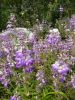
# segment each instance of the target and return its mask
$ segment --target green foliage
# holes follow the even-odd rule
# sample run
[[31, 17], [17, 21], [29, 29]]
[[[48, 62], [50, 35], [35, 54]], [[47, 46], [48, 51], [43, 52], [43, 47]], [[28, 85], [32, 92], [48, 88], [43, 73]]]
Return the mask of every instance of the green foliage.
[[65, 39], [66, 37], [66, 35], [63, 23], [60, 19], [59, 22], [57, 19], [56, 24], [56, 26], [59, 30], [61, 37], [61, 39]]
[[8, 9], [0, 9], [0, 30], [3, 29], [7, 28], [6, 27], [7, 22], [10, 12]]
[[69, 12], [69, 4], [70, 4], [69, 0], [50, 0], [52, 1], [48, 0], [47, 1], [45, 0], [35, 0], [37, 1], [33, 0], [32, 1], [30, 0], [11, 0], [13, 1], [9, 0], [3, 0], [1, 1], [0, 2], [0, 9], [1, 7], [0, 12], [0, 17], [1, 21], [0, 22], [0, 30], [4, 29], [6, 25], [6, 22], [10, 12], [12, 12], [16, 14], [18, 25], [22, 27], [31, 27], [36, 23], [36, 19], [40, 19], [39, 20], [41, 23], [44, 19], [47, 23], [51, 23], [52, 27], [55, 27], [56, 20], [60, 18], [60, 13], [59, 8], [61, 4], [64, 8], [64, 10], [63, 17], [67, 16], [66, 17], [70, 14], [71, 9]]

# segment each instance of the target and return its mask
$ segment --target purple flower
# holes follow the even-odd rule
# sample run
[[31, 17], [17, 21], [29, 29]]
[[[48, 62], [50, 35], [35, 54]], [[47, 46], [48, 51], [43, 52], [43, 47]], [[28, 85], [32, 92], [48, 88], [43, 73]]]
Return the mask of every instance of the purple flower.
[[59, 61], [55, 61], [55, 63], [51, 65], [53, 70], [57, 71], [59, 74], [64, 74], [68, 72], [69, 70], [69, 65], [66, 63], [62, 61], [58, 60]]
[[31, 72], [33, 69], [33, 67], [31, 66], [29, 66], [25, 68], [26, 73], [27, 72]]
[[37, 80], [39, 84], [36, 85], [36, 90], [37, 92], [41, 90], [39, 89], [42, 88], [45, 84], [46, 83], [44, 73], [43, 69], [41, 69], [37, 71], [36, 76], [36, 80]]
[[26, 64], [25, 60], [18, 60], [20, 61], [16, 62], [16, 68], [20, 68], [21, 66], [25, 66]]
[[16, 20], [16, 16], [12, 13], [10, 15], [10, 19], [11, 21], [15, 21]]
[[75, 15], [72, 15], [71, 19], [70, 20], [70, 28], [73, 28], [71, 29], [75, 28]]
[[48, 43], [52, 44], [53, 45], [57, 44], [59, 41], [59, 37], [49, 35], [47, 39], [48, 39]]
[[71, 84], [75, 90], [75, 74], [71, 76]]
[[4, 73], [9, 75], [12, 74], [12, 70], [9, 68], [4, 68], [3, 71], [4, 69]]
[[39, 82], [40, 80], [40, 83], [44, 84], [45, 83], [44, 74], [43, 70], [38, 70], [37, 75], [36, 73], [36, 78]]
[[22, 52], [15, 52], [16, 57], [18, 57], [22, 58], [23, 56]]
[[75, 57], [71, 57], [71, 60], [74, 61], [75, 61]]
[[28, 65], [33, 64], [34, 60], [32, 59], [30, 55], [32, 51], [31, 50], [27, 50], [28, 53], [24, 54], [26, 53], [22, 54], [24, 53], [17, 51], [15, 54], [16, 58], [15, 56], [16, 66], [18, 68], [20, 68], [22, 66], [30, 66]]
[[3, 53], [0, 49], [0, 59], [3, 55]]
[[33, 52], [33, 50], [26, 49], [28, 50], [25, 51], [29, 54], [32, 54]]
[[42, 79], [41, 81], [44, 85], [46, 83], [45, 79]]
[[4, 80], [2, 79], [4, 78], [0, 77], [0, 81]]
[[10, 100], [15, 100], [15, 97], [14, 96], [10, 96]]
[[63, 41], [61, 41], [58, 45], [61, 50], [65, 50], [63, 49], [68, 50], [70, 49], [70, 46], [66, 43]]
[[31, 32], [29, 35], [28, 39], [30, 43], [33, 43], [35, 41], [35, 37], [34, 33]]
[[7, 87], [8, 83], [8, 80], [4, 80], [6, 81], [2, 81], [2, 84], [5, 86], [3, 87]]
[[65, 80], [65, 76], [61, 75], [63, 76], [59, 77], [59, 82], [64, 82]]
[[47, 40], [49, 44], [53, 45], [57, 45], [60, 40], [60, 34], [57, 29], [53, 29], [55, 30], [50, 30], [50, 34], [47, 36]]
[[17, 63], [16, 66], [16, 68], [19, 68], [23, 65], [18, 63]]
[[72, 37], [67, 38], [65, 41], [58, 42], [60, 43], [58, 45], [59, 49], [64, 50], [70, 50], [73, 46], [73, 41]]
[[22, 52], [17, 51], [15, 54], [16, 67], [19, 68], [22, 66], [24, 66], [26, 62], [25, 63], [25, 58], [23, 54], [22, 53]]
[[31, 57], [30, 59], [24, 61], [26, 61], [26, 66], [30, 65], [28, 64], [33, 64], [33, 60], [34, 61]]

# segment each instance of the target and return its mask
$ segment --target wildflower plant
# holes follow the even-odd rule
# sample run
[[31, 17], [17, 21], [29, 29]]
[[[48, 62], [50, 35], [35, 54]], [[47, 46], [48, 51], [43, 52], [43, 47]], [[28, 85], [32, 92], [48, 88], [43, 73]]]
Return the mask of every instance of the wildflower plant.
[[[22, 28], [17, 29], [16, 27], [6, 27], [9, 28], [5, 30], [4, 33], [0, 34], [0, 91], [1, 95], [0, 96], [1, 100], [72, 100], [70, 99], [74, 100], [75, 86], [75, 68], [74, 70], [75, 64], [75, 56], [72, 52], [75, 50], [71, 48], [74, 48], [74, 38], [70, 35], [63, 40], [62, 39], [60, 33], [58, 29], [50, 29], [45, 37], [46, 38], [38, 38], [37, 40], [37, 34], [34, 34], [34, 32], [29, 31], [26, 29], [22, 30]], [[15, 20], [15, 19], [14, 15], [12, 15], [11, 21]]]

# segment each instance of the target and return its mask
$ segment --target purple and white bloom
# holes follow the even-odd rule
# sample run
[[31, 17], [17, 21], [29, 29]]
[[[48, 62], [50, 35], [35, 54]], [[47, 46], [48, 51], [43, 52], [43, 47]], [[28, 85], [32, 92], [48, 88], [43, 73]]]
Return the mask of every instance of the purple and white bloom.
[[75, 61], [75, 57], [72, 56], [70, 59], [73, 61]]
[[66, 43], [65, 41], [58, 42], [60, 43], [58, 45], [59, 49], [63, 50], [67, 50], [67, 51], [71, 49], [73, 46], [73, 41], [69, 41], [71, 40], [68, 41], [67, 39]]
[[72, 15], [71, 19], [70, 20], [70, 28], [73, 28], [71, 29], [75, 28], [75, 15]]
[[26, 61], [25, 63], [25, 58], [22, 52], [22, 50], [18, 50], [20, 51], [16, 51], [15, 55], [16, 67], [19, 68], [24, 65], [25, 65]]
[[15, 59], [16, 63], [16, 67], [19, 68], [24, 65], [25, 65], [26, 62], [25, 61], [24, 55], [20, 52], [17, 52], [16, 55]]
[[26, 66], [31, 65], [29, 64], [33, 64], [34, 60], [33, 59], [30, 55], [28, 55], [25, 60], [26, 64]]
[[68, 64], [60, 60], [56, 61], [55, 62], [55, 63], [50, 66], [52, 66], [52, 70], [56, 71], [60, 74], [64, 74], [68, 72], [70, 69]]
[[3, 55], [3, 51], [0, 50], [0, 59]]
[[25, 68], [25, 72], [32, 72], [33, 70], [33, 66], [29, 66]]
[[52, 35], [49, 35], [47, 39], [48, 39], [48, 43], [52, 44], [53, 45], [57, 44], [60, 40], [59, 37], [60, 36], [55, 36], [51, 34]]
[[53, 46], [57, 46], [57, 45], [60, 41], [61, 40], [59, 31], [56, 29], [52, 29], [54, 30], [49, 30], [49, 33], [51, 34], [47, 35], [47, 40], [48, 44], [52, 45]]
[[26, 52], [26, 53], [31, 54], [33, 53], [33, 50], [31, 50], [27, 49]]
[[21, 96], [17, 93], [16, 93], [12, 96], [10, 96], [10, 100], [22, 100]]
[[8, 68], [3, 68], [5, 74], [10, 75], [12, 74], [12, 69]]
[[29, 42], [32, 43], [35, 41], [35, 37], [34, 33], [31, 32], [28, 37]]
[[41, 90], [39, 89], [42, 88], [45, 84], [46, 82], [44, 73], [45, 72], [41, 69], [37, 71], [36, 75], [36, 79], [38, 82], [38, 84], [36, 86], [36, 90], [37, 92]]
[[16, 18], [14, 14], [12, 13], [11, 12], [10, 19], [12, 21], [16, 21]]
[[9, 82], [9, 79], [7, 78], [9, 74], [5, 73], [3, 69], [0, 71], [0, 81], [4, 87], [7, 87]]
[[5, 87], [9, 86], [8, 85], [8, 80], [4, 80], [6, 81], [2, 81], [2, 83], [4, 86]]
[[62, 74], [59, 78], [59, 82], [64, 82], [65, 80], [65, 76], [63, 75]]
[[75, 90], [75, 74], [71, 76], [71, 84]]
[[44, 78], [44, 74], [43, 70], [38, 70], [38, 72], [36, 74], [36, 78], [39, 82], [40, 80], [40, 83], [45, 84], [46, 83]]
[[16, 100], [15, 96], [10, 96], [10, 100]]
[[16, 56], [22, 58], [23, 56], [22, 52], [18, 52], [18, 50], [15, 54]]
[[16, 62], [16, 68], [20, 68], [23, 64], [23, 62], [19, 61], [20, 62]]
[[16, 68], [24, 67], [24, 71], [27, 72], [31, 72], [33, 69], [32, 65], [34, 61], [30, 54], [32, 53], [31, 50], [25, 50], [25, 52], [19, 51], [21, 52], [17, 51], [15, 54], [15, 58], [16, 64]]

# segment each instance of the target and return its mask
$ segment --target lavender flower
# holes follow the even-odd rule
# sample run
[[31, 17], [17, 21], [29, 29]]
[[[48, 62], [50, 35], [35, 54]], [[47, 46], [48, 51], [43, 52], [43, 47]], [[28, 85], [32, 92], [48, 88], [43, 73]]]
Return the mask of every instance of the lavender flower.
[[70, 28], [74, 29], [75, 27], [75, 15], [72, 15], [71, 19], [70, 20]]
[[25, 63], [25, 58], [23, 54], [22, 55], [22, 51], [17, 51], [15, 54], [16, 67], [19, 68], [24, 65], [25, 65], [26, 61]]
[[10, 96], [10, 100], [15, 100], [15, 97], [14, 96]]
[[75, 57], [71, 57], [71, 60], [74, 61], [75, 61]]
[[33, 70], [33, 66], [28, 66], [25, 68], [25, 72], [32, 72]]
[[12, 69], [7, 67], [8, 68], [3, 68], [5, 74], [10, 75], [12, 74]]
[[[27, 72], [31, 72], [33, 69], [32, 65], [34, 61], [30, 54], [31, 54], [31, 51], [29, 50], [25, 50], [25, 52], [19, 51], [18, 50], [15, 54], [16, 57], [15, 58], [16, 64], [16, 68], [24, 67], [23, 70], [23, 71]], [[26, 52], [27, 52], [27, 53], [26, 54]]]
[[16, 51], [15, 54], [16, 56], [22, 58], [23, 56], [22, 52]]
[[3, 51], [0, 50], [0, 59], [3, 55]]
[[29, 56], [27, 56], [25, 60], [26, 62], [26, 66], [31, 65], [29, 64], [33, 64], [34, 60]]
[[52, 44], [53, 45], [57, 44], [60, 40], [60, 36], [57, 36], [53, 34], [48, 35], [48, 36], [47, 40], [48, 38], [48, 43]]
[[9, 19], [7, 23], [7, 28], [6, 26], [7, 30], [12, 30], [10, 29], [14, 28], [14, 25], [16, 21], [16, 18], [14, 14], [12, 13], [11, 12]]
[[5, 72], [3, 68], [2, 68], [0, 72], [0, 82], [4, 85], [2, 86], [7, 87], [9, 83], [9, 79], [8, 78], [9, 74], [6, 72]]
[[58, 46], [58, 44], [60, 41], [61, 40], [59, 31], [56, 29], [52, 30], [50, 30], [49, 33], [51, 34], [47, 35], [46, 39], [47, 43], [47, 44], [51, 45], [52, 49], [52, 50], [56, 50], [56, 49]]
[[42, 69], [40, 71], [39, 69], [37, 73], [36, 74], [36, 78], [39, 83], [36, 87], [36, 91], [39, 91], [41, 87], [42, 89], [43, 85], [45, 85], [46, 82], [44, 77], [44, 73]]
[[75, 90], [75, 74], [71, 76], [71, 84]]
[[59, 82], [64, 82], [65, 80], [65, 76], [63, 75], [62, 74], [59, 78]]
[[70, 50], [73, 46], [73, 41], [68, 41], [64, 42], [66, 41], [61, 41], [58, 45], [59, 49], [62, 50], [68, 50], [66, 51]]
[[17, 93], [13, 93], [15, 94], [12, 96], [10, 96], [10, 100], [22, 100], [21, 96]]
[[30, 33], [28, 39], [30, 43], [33, 43], [35, 41], [35, 37], [34, 33]]
[[9, 86], [8, 85], [8, 80], [4, 80], [3, 82], [2, 80], [2, 83], [4, 86], [5, 87]]
[[33, 50], [26, 49], [26, 53], [30, 55], [31, 54], [33, 54]]
[[55, 63], [50, 66], [52, 66], [52, 70], [54, 70], [58, 72], [59, 74], [63, 74], [67, 73], [70, 69], [69, 70], [69, 65], [66, 63], [62, 61], [58, 60], [59, 61], [55, 61]]

